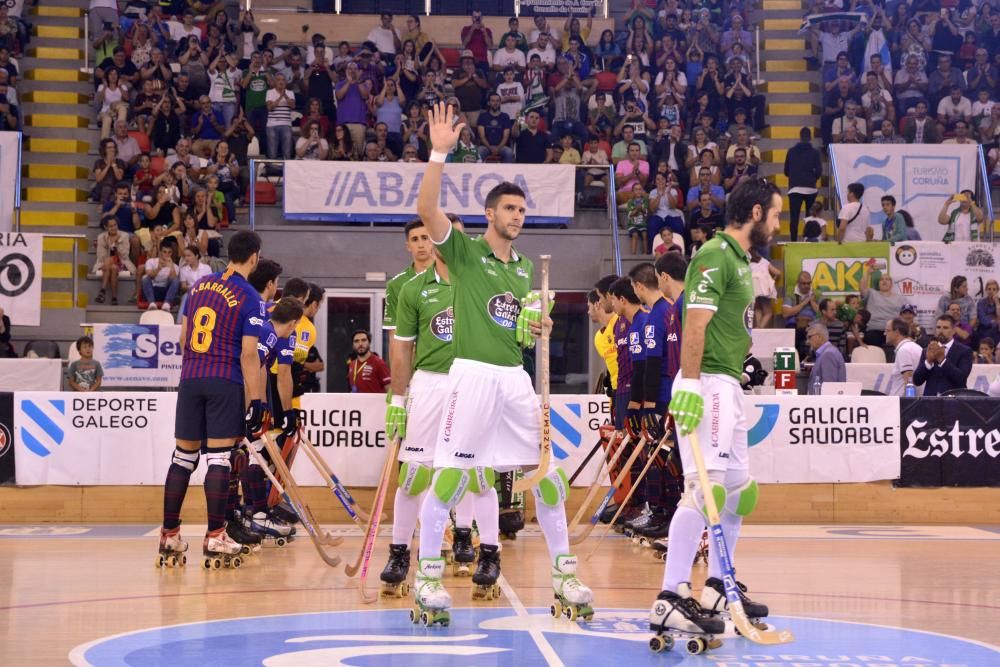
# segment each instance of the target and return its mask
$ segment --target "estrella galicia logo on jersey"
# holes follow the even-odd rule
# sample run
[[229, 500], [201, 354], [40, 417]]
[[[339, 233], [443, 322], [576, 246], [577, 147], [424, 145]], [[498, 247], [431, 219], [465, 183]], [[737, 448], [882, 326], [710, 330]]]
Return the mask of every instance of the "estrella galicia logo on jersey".
[[644, 326], [644, 341], [647, 348], [652, 350], [656, 348], [655, 331], [655, 326], [648, 324]]
[[746, 308], [744, 312], [744, 321], [747, 332], [751, 332], [753, 327], [754, 321], [754, 304], [751, 302]]
[[265, 345], [269, 348], [273, 348], [277, 341], [277, 337], [275, 333], [270, 333], [267, 338]]
[[21, 441], [28, 450], [40, 457], [47, 457], [55, 447], [61, 445], [65, 438], [64, 424], [66, 411], [66, 404], [64, 400], [41, 400], [21, 399], [20, 404], [20, 434]]
[[496, 295], [489, 299], [487, 306], [487, 310], [490, 317], [496, 324], [506, 329], [513, 330], [516, 326], [516, 322], [521, 309], [519, 300], [510, 292]]
[[752, 447], [764, 441], [773, 430], [778, 420], [780, 413], [780, 406], [776, 404], [756, 404], [756, 407], [761, 408], [761, 414], [758, 420], [750, 429], [748, 433], [748, 446]]
[[451, 342], [453, 338], [454, 326], [454, 314], [452, 306], [434, 315], [430, 321], [430, 330], [433, 335], [440, 340], [447, 343]]
[[526, 270], [522, 267], [518, 267], [516, 270], [516, 274], [520, 277], [527, 279], [528, 278], [528, 274]]
[[629, 332], [628, 341], [629, 351], [634, 354], [639, 354], [642, 350], [642, 346], [641, 346], [638, 332], [633, 331]]
[[260, 301], [259, 303], [260, 315], [262, 317], [266, 317], [267, 315], [267, 305], [264, 301]]
[[301, 334], [301, 341], [304, 343], [308, 343], [310, 339], [311, 336], [309, 331], [302, 331]]

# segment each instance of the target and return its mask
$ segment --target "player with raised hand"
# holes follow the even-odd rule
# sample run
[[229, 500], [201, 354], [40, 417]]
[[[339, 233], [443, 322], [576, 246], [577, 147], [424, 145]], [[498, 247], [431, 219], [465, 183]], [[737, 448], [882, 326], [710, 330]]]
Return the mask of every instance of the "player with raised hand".
[[[416, 610], [428, 623], [448, 623], [451, 598], [441, 583], [445, 563], [439, 556], [442, 533], [450, 508], [455, 506], [467, 490], [483, 493], [490, 484], [490, 469], [511, 469], [518, 466], [538, 466], [541, 408], [530, 379], [522, 366], [522, 344], [541, 335], [543, 325], [550, 328], [552, 322], [537, 309], [531, 316], [524, 303], [532, 286], [533, 262], [514, 251], [513, 244], [525, 222], [526, 204], [524, 192], [513, 183], [500, 183], [488, 193], [485, 203], [486, 232], [476, 240], [453, 228], [439, 204], [442, 175], [447, 154], [456, 143], [464, 124], [455, 122], [453, 111], [443, 103], [429, 110], [429, 133], [433, 149], [418, 194], [418, 212], [450, 270], [455, 312], [454, 361], [448, 376], [447, 401], [438, 432], [434, 477], [421, 509], [420, 555], [415, 588]], [[564, 504], [569, 489], [565, 473], [552, 466], [534, 489], [537, 514], [552, 560], [552, 583], [558, 603], [589, 617], [592, 592], [575, 577], [577, 559], [570, 554]], [[498, 525], [479, 516], [481, 540], [480, 566], [483, 576], [473, 581], [480, 585], [499, 575]]]
[[[744, 360], [750, 345], [753, 303], [749, 248], [766, 246], [778, 229], [782, 200], [777, 188], [762, 178], [743, 182], [728, 198], [726, 214], [727, 226], [697, 252], [687, 269], [684, 294], [685, 302], [680, 374], [675, 378], [669, 410], [675, 421], [685, 480], [684, 495], [669, 527], [670, 544], [660, 593], [650, 611], [650, 626], [653, 632], [714, 635], [724, 632], [725, 597], [715, 540], [710, 543], [709, 576], [699, 602], [691, 597], [691, 567], [707, 519], [692, 448], [692, 432], [703, 455], [712, 493], [721, 511], [721, 526], [730, 552], [734, 550], [743, 517], [749, 514], [757, 504], [758, 488], [749, 471], [747, 419], [740, 385]], [[740, 585], [740, 597], [748, 618], [767, 617], [768, 607], [750, 600]]]
[[207, 530], [203, 545], [204, 567], [239, 567], [241, 546], [225, 533], [225, 517], [233, 445], [246, 434], [258, 433], [262, 430], [264, 414], [259, 379], [258, 339], [265, 314], [264, 302], [246, 280], [258, 262], [261, 245], [259, 235], [248, 231], [240, 231], [233, 235], [228, 244], [229, 265], [225, 271], [200, 279], [190, 288], [181, 323], [182, 370], [177, 399], [175, 429], [176, 446], [164, 488], [164, 519], [159, 542], [159, 564], [181, 562], [188, 546], [179, 537], [180, 513], [191, 475], [197, 464], [204, 440], [207, 469], [204, 484], [207, 507]]

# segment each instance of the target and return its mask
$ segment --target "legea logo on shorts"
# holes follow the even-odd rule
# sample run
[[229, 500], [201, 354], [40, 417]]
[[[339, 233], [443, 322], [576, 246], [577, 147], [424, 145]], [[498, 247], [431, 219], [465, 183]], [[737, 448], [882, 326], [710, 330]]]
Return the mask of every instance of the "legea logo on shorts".
[[494, 322], [503, 328], [512, 330], [515, 328], [518, 315], [520, 311], [520, 301], [510, 292], [493, 296], [487, 303], [487, 310], [489, 315]]
[[433, 335], [440, 340], [447, 343], [451, 342], [453, 338], [454, 318], [454, 312], [452, 306], [436, 314], [431, 318], [430, 325], [430, 330]]

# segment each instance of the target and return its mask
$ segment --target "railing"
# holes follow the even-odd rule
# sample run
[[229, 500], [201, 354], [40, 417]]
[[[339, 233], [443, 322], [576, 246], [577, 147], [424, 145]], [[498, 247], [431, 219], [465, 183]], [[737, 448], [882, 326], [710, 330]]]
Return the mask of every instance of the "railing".
[[89, 40], [89, 10], [84, 8], [83, 13], [83, 36], [83, 47], [84, 59], [83, 68], [82, 66], [79, 71], [89, 74], [91, 73], [89, 59], [91, 47]]
[[71, 268], [72, 292], [72, 308], [76, 308], [78, 303], [79, 291], [79, 270], [78, 270], [80, 250], [80, 245], [79, 241], [89, 242], [88, 236], [80, 234], [56, 234], [44, 233], [42, 238], [54, 238], [73, 239], [72, 250], [72, 264]]
[[23, 138], [23, 132], [18, 131], [17, 161], [15, 174], [14, 195], [14, 202], [12, 226], [14, 230], [19, 233], [21, 230], [21, 203], [22, 194], [21, 190]]
[[989, 231], [989, 241], [993, 243], [995, 235], [994, 213], [993, 209], [990, 176], [987, 166], [985, 152], [983, 146], [979, 144], [978, 151], [978, 158], [980, 177], [980, 183], [982, 188], [983, 196], [982, 200], [985, 205]]
[[840, 208], [841, 196], [842, 192], [835, 154], [832, 143], [827, 148], [829, 158], [830, 170], [830, 176], [828, 184], [828, 200], [831, 205], [831, 209], [836, 213]]

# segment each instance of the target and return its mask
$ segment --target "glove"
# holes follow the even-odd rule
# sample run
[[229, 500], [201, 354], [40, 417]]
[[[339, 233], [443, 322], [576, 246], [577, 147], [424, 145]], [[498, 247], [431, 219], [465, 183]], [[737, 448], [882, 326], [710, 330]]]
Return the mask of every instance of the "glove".
[[637, 441], [643, 436], [642, 429], [642, 408], [630, 408], [627, 410], [626, 423], [626, 429], [632, 440]]
[[298, 432], [299, 424], [299, 415], [298, 410], [290, 409], [283, 412], [280, 424], [280, 428], [284, 436], [288, 437], [292, 437]]
[[[515, 328], [516, 342], [523, 348], [532, 348], [535, 344], [535, 338], [531, 330], [531, 323], [538, 323], [542, 322], [541, 303], [541, 296], [539, 292], [531, 291], [521, 301], [521, 308], [518, 315]], [[555, 300], [555, 293], [550, 291], [548, 306], [549, 313], [551, 313]]]
[[669, 412], [673, 417], [679, 432], [683, 435], [687, 435], [693, 432], [698, 426], [703, 418], [704, 408], [703, 399], [701, 395], [701, 384], [700, 379], [686, 379], [682, 378], [676, 380], [673, 386], [673, 395], [669, 407]]
[[263, 431], [264, 417], [264, 407], [260, 400], [255, 399], [250, 402], [245, 415], [245, 425], [247, 437], [253, 440], [258, 438]]
[[396, 437], [403, 439], [406, 435], [406, 430], [407, 416], [405, 404], [405, 398], [401, 396], [393, 396], [387, 406], [385, 416], [385, 429], [387, 438], [392, 439]]
[[651, 443], [657, 446], [664, 436], [663, 422], [661, 415], [657, 414], [656, 409], [644, 409], [641, 419], [642, 430], [645, 438]]

